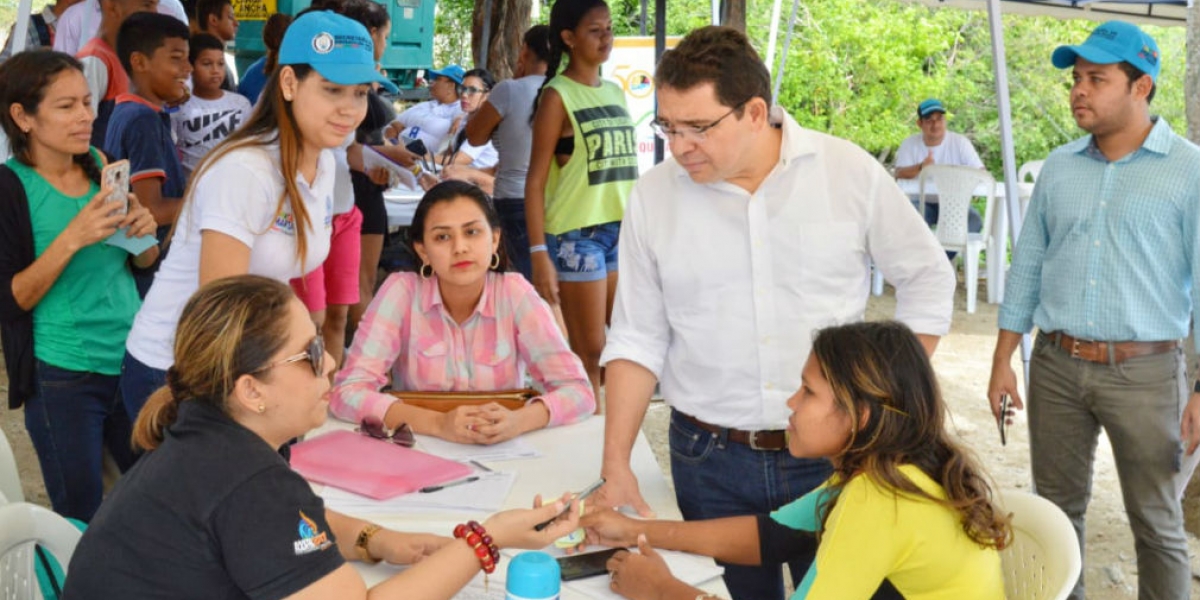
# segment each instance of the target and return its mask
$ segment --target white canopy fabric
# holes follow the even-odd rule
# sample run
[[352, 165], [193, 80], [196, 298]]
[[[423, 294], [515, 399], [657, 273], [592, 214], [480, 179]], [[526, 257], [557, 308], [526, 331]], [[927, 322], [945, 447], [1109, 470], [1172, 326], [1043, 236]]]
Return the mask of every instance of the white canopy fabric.
[[[1116, 19], [1142, 24], [1163, 25], [1181, 25], [1186, 21], [1187, 9], [1192, 4], [1192, 0], [1002, 0], [1003, 11], [1008, 14], [1043, 15], [1066, 19], [1089, 19], [1101, 22]], [[923, 4], [933, 7], [945, 6], [968, 9], [985, 10], [991, 0], [901, 0], [906, 2]]]

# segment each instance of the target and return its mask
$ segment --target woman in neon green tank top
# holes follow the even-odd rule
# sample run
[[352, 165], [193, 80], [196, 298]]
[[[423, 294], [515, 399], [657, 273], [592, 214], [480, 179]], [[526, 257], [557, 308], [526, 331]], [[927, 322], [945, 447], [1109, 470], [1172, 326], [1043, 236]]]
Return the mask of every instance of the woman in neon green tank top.
[[156, 226], [153, 216], [130, 193], [127, 212], [117, 212], [106, 199], [112, 188], [100, 188], [102, 155], [89, 144], [94, 119], [88, 87], [79, 62], [67, 55], [49, 51], [20, 52], [0, 67], [0, 120], [14, 156], [0, 167], [0, 332], [9, 380], [9, 406], [14, 409], [24, 403], [26, 428], [37, 453], [47, 491], [55, 512], [84, 521], [89, 521], [102, 501], [101, 456], [106, 446], [123, 472], [135, 460], [130, 447], [131, 421], [119, 396], [118, 383], [125, 341], [140, 303], [129, 266], [149, 267], [159, 255], [157, 243], [134, 258], [123, 249], [103, 242], [111, 236], [153, 236]]
[[617, 240], [626, 199], [638, 174], [635, 136], [622, 91], [615, 83], [601, 79], [600, 66], [609, 59], [613, 41], [611, 13], [603, 0], [557, 0], [551, 11], [550, 26], [551, 60], [547, 74], [557, 73], [564, 54], [568, 57], [565, 71], [546, 80], [535, 102], [531, 156], [526, 182], [525, 201], [534, 285], [551, 305], [561, 305], [571, 348], [581, 358], [598, 398], [600, 383], [599, 359], [605, 343], [605, 326], [610, 318], [617, 277]]

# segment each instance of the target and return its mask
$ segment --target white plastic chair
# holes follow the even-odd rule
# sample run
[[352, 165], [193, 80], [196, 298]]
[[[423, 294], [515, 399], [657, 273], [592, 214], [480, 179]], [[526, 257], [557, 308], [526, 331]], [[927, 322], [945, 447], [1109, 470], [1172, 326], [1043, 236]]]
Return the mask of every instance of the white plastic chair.
[[0, 429], [0, 504], [11, 502], [23, 502], [24, 498], [15, 457], [4, 433]]
[[1006, 597], [1027, 600], [1062, 600], [1067, 598], [1077, 581], [1081, 571], [1081, 556], [1076, 532], [1067, 516], [1050, 501], [1032, 494], [1016, 491], [1003, 491], [997, 502], [1004, 509], [1012, 514], [1013, 543], [1001, 552]]
[[[986, 246], [989, 250], [989, 259], [1002, 261], [1003, 257], [991, 251], [994, 245], [991, 235], [995, 184], [994, 178], [984, 170], [970, 167], [943, 165], [930, 165], [922, 170], [919, 179], [919, 213], [924, 215], [927, 180], [935, 180], [937, 187], [939, 214], [935, 235], [945, 250], [960, 253], [964, 262], [967, 291], [967, 313], [974, 313], [976, 309], [980, 253]], [[968, 233], [968, 218], [971, 201], [980, 187], [985, 191], [986, 202], [981, 233]]]
[[[1036, 183], [1045, 161], [1043, 160], [1028, 161], [1019, 167], [1017, 181], [1021, 183]], [[1026, 214], [1030, 197], [1023, 193], [1020, 199], [1021, 214], [1022, 220]]]
[[42, 597], [38, 587], [34, 568], [35, 560], [35, 545], [40, 546], [57, 558], [65, 575], [72, 555], [81, 537], [81, 532], [64, 518], [49, 510], [32, 504], [22, 502], [0, 505], [0, 597], [9, 600], [38, 600]]

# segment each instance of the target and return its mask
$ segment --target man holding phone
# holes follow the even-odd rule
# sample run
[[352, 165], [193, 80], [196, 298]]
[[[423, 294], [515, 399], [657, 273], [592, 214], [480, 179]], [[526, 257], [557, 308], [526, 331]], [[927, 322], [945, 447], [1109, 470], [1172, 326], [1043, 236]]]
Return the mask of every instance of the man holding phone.
[[[1200, 282], [1200, 150], [1173, 132], [1164, 119], [1149, 114], [1161, 61], [1155, 41], [1132, 24], [1114, 21], [1099, 25], [1082, 45], [1057, 47], [1051, 60], [1058, 69], [1074, 68], [1070, 102], [1076, 123], [1089, 134], [1051, 152], [1036, 184], [1020, 239], [1014, 250], [988, 391], [993, 413], [1000, 418], [1002, 396], [1010, 394], [1015, 408], [1024, 408], [1011, 361], [1023, 333], [1039, 328], [1029, 371], [1028, 407], [1033, 476], [1036, 492], [1057, 504], [1070, 518], [1084, 547], [1084, 516], [1091, 490], [1094, 453], [1101, 426], [1110, 440], [1137, 549], [1139, 599], [1189, 598], [1191, 572], [1180, 497], [1199, 457], [1194, 452], [1200, 439], [1200, 384], [1188, 385], [1180, 339], [1186, 338], [1200, 296], [1196, 284]], [[1082, 575], [1070, 597], [1084, 598]]]

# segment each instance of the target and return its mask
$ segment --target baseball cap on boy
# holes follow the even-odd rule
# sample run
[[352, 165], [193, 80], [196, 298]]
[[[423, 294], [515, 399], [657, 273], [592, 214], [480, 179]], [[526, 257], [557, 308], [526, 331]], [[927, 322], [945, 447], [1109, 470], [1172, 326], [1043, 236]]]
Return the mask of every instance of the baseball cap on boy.
[[1083, 44], [1059, 46], [1052, 54], [1052, 62], [1054, 66], [1061, 69], [1074, 66], [1077, 56], [1096, 64], [1110, 64], [1126, 61], [1156, 81], [1160, 70], [1160, 56], [1156, 41], [1135, 25], [1121, 21], [1110, 21], [1097, 26]]
[[439, 70], [430, 70], [428, 71], [431, 81], [438, 76], [446, 77], [452, 80], [457, 84], [462, 85], [464, 80], [465, 70], [460, 66], [456, 64], [451, 64]]
[[352, 85], [377, 82], [390, 92], [396, 92], [398, 88], [375, 68], [373, 42], [367, 30], [361, 23], [329, 11], [314, 11], [302, 15], [294, 20], [287, 29], [280, 47], [279, 65], [306, 64], [311, 66], [323, 77], [331, 82], [342, 85]]

